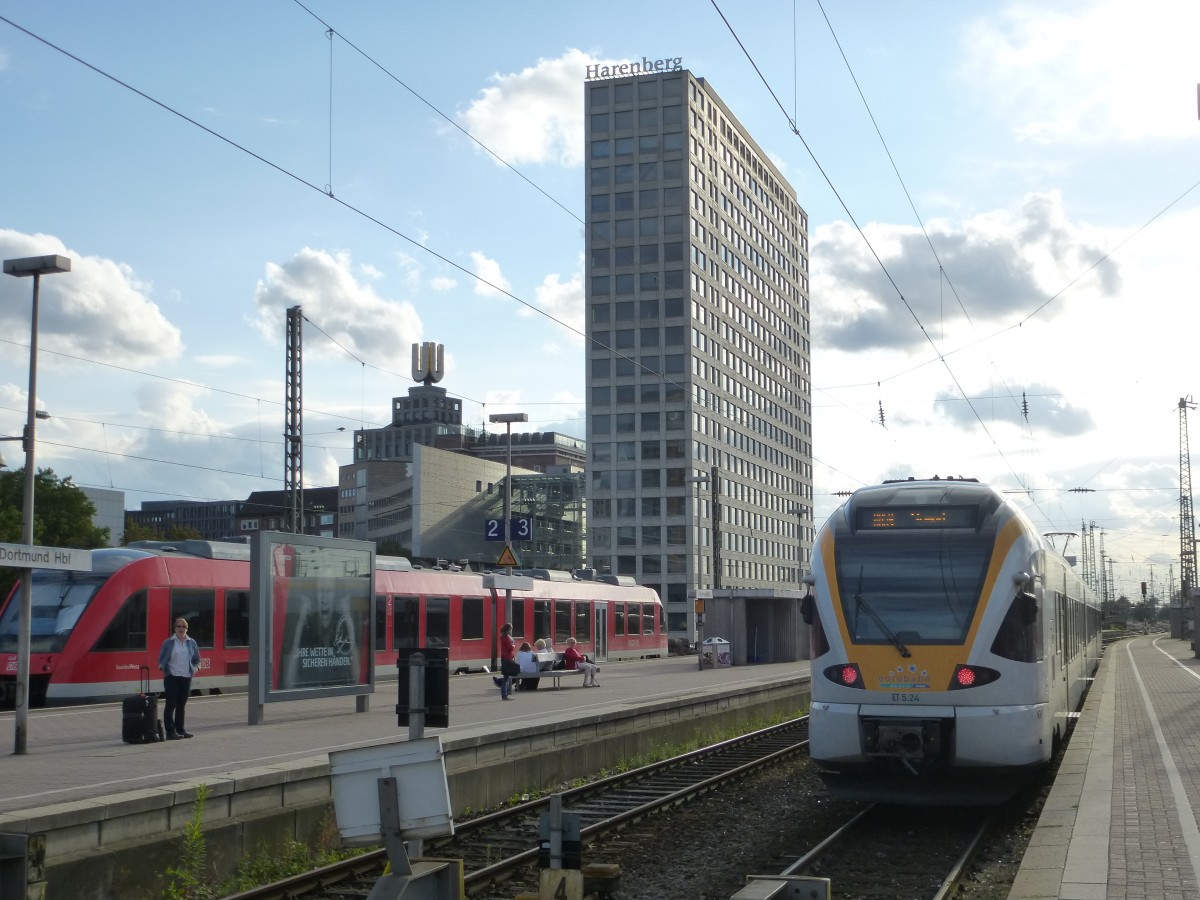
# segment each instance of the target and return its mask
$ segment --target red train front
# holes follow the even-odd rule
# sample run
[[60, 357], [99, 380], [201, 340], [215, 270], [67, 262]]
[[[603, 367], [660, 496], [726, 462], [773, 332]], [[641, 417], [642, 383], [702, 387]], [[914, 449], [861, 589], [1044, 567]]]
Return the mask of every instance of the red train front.
[[[195, 689], [214, 693], [245, 689], [249, 670], [250, 572], [248, 545], [189, 541], [93, 551], [92, 572], [34, 570], [31, 620], [30, 695], [32, 706], [117, 698], [136, 691], [142, 666], [150, 666], [153, 679], [158, 648], [178, 615], [189, 619], [189, 633], [200, 643], [203, 665], [194, 683]], [[449, 647], [452, 671], [489, 665], [493, 635], [504, 616], [504, 594], [485, 587], [479, 573], [411, 569], [402, 561], [380, 557], [377, 564], [373, 617], [376, 678], [396, 677], [396, 651], [421, 647]], [[531, 641], [542, 636], [559, 648], [571, 636], [599, 660], [666, 655], [663, 608], [657, 594], [648, 588], [573, 579], [568, 573], [546, 573], [529, 592], [514, 591], [511, 613], [515, 634]], [[0, 702], [11, 709], [16, 691], [19, 585], [0, 611]]]

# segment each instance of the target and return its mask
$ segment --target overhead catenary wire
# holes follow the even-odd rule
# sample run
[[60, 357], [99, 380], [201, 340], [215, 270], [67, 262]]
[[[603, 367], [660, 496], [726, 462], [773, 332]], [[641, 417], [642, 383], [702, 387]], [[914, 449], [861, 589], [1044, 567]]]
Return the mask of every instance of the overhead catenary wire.
[[940, 349], [911, 305], [837, 188], [796, 124], [780, 102], [773, 88], [723, 12], [716, 0], [710, 1], [773, 100], [788, 121], [791, 132], [798, 138], [827, 185], [889, 283], [915, 323], [921, 335], [934, 351], [958, 392], [968, 404], [976, 420], [998, 455], [1016, 478], [1020, 481], [1020, 476], [1001, 448], [980, 414], [970, 400], [957, 375], [943, 356]]
[[[331, 52], [331, 88], [330, 92], [331, 96], [330, 100], [331, 108], [330, 117], [331, 123], [330, 132], [331, 130], [330, 137], [330, 175], [329, 173], [330, 180], [330, 184], [326, 185], [326, 190], [322, 192], [324, 193], [328, 193], [332, 191], [332, 182], [333, 178], [332, 165], [332, 139], [333, 141], [332, 134], [332, 92], [333, 94], [332, 87], [332, 50], [333, 36], [337, 33], [331, 28], [329, 28], [329, 32], [328, 37], [330, 41], [331, 47], [330, 54]], [[478, 279], [478, 276], [474, 274], [476, 273], [471, 272], [467, 272], [467, 274], [471, 275], [472, 277], [476, 278], [481, 281], [484, 281], [484, 283], [487, 283], [485, 279]], [[441, 114], [439, 110], [439, 115], [443, 115], [444, 118], [447, 118], [447, 121], [451, 121], [451, 123], [455, 125], [455, 127], [458, 127], [456, 123], [453, 123], [449, 118], [444, 116], [444, 114]], [[549, 316], [547, 317], [551, 319], [554, 321], [559, 322], [559, 324], [564, 324], [558, 321], [560, 320], [554, 318], [553, 316]], [[360, 360], [360, 364], [364, 367], [368, 364]], [[944, 355], [945, 356], [950, 354], [943, 354], [939, 356], [939, 359], [944, 359]], [[411, 91], [411, 88], [408, 88], [408, 86], [403, 84], [402, 82], [398, 82], [400, 83], [407, 89]], [[373, 367], [379, 369], [379, 371], [385, 371], [386, 373], [386, 370], [378, 367]], [[309, 186], [314, 188], [315, 189], [320, 190], [318, 187], [317, 189], [315, 185], [309, 185]], [[935, 352], [937, 352], [938, 348], [934, 345]], [[299, 5], [303, 8], [303, 4], [296, 4]], [[822, 13], [824, 13], [824, 9], [822, 7]], [[423, 102], [427, 102], [422, 98], [421, 98]], [[409, 238], [404, 238], [407, 240], [412, 240]], [[465, 131], [462, 133], [467, 134]], [[618, 353], [617, 355], [623, 355]], [[207, 388], [211, 390], [213, 388]], [[578, 219], [577, 215], [575, 218]], [[481, 402], [479, 401], [473, 401], [476, 402]], [[513, 298], [516, 299], [520, 299], [518, 298]], [[906, 188], [906, 192], [907, 194], [907, 190]], [[463, 270], [461, 271], [465, 271], [467, 270]], [[494, 285], [491, 287], [495, 287]], [[511, 294], [508, 296], [512, 296]], [[932, 361], [936, 361], [938, 360], [934, 360]], [[336, 35], [339, 36], [340, 38], [340, 35]], [[373, 59], [372, 62], [374, 62]], [[376, 65], [378, 65], [377, 62]], [[460, 130], [462, 130], [461, 127]], [[522, 302], [524, 301], [519, 301]], [[580, 332], [575, 332], [578, 333]], [[466, 398], [469, 399], [471, 398]]]

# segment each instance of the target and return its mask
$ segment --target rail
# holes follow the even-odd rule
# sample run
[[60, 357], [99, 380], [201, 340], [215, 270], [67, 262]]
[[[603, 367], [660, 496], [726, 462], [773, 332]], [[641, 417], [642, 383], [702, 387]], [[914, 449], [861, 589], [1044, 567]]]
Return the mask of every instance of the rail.
[[[655, 813], [807, 748], [807, 717], [803, 717], [696, 750], [670, 759], [611, 776], [562, 792], [563, 807], [580, 815], [582, 841], [585, 845], [629, 822]], [[545, 796], [457, 824], [453, 838], [426, 840], [423, 849], [425, 856], [463, 859], [467, 894], [478, 895], [537, 862], [538, 820], [552, 800]], [[364, 898], [387, 860], [380, 849], [279, 882], [231, 895], [224, 900], [282, 900], [288, 898], [354, 897], [359, 890]]]

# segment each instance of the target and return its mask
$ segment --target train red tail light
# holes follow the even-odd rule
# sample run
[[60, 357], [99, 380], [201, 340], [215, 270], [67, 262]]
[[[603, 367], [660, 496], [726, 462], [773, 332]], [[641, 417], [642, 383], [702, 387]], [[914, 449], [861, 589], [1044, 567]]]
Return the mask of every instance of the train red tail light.
[[824, 677], [836, 684], [843, 686], [863, 689], [864, 687], [861, 671], [856, 663], [845, 663], [827, 667], [823, 673]]
[[948, 690], [956, 690], [976, 687], [988, 684], [999, 679], [1000, 673], [996, 670], [980, 666], [973, 666], [960, 664], [955, 668]]

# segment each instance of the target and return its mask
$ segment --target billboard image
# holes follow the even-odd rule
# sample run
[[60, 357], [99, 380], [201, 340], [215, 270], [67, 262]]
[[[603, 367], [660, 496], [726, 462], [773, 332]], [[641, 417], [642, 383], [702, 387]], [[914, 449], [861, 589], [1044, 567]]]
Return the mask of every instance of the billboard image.
[[280, 661], [273, 671], [275, 690], [315, 687], [345, 686], [368, 683], [369, 673], [366, 663], [371, 659], [370, 648], [363, 643], [369, 639], [370, 584], [363, 579], [318, 576], [282, 578], [277, 584], [274, 642], [279, 649], [275, 657]]
[[373, 632], [370, 619], [373, 600], [374, 545], [364, 542], [269, 532], [260, 534], [252, 553], [252, 579], [256, 614], [252, 626], [252, 681], [256, 687], [251, 704], [332, 694], [364, 694], [373, 691]]

